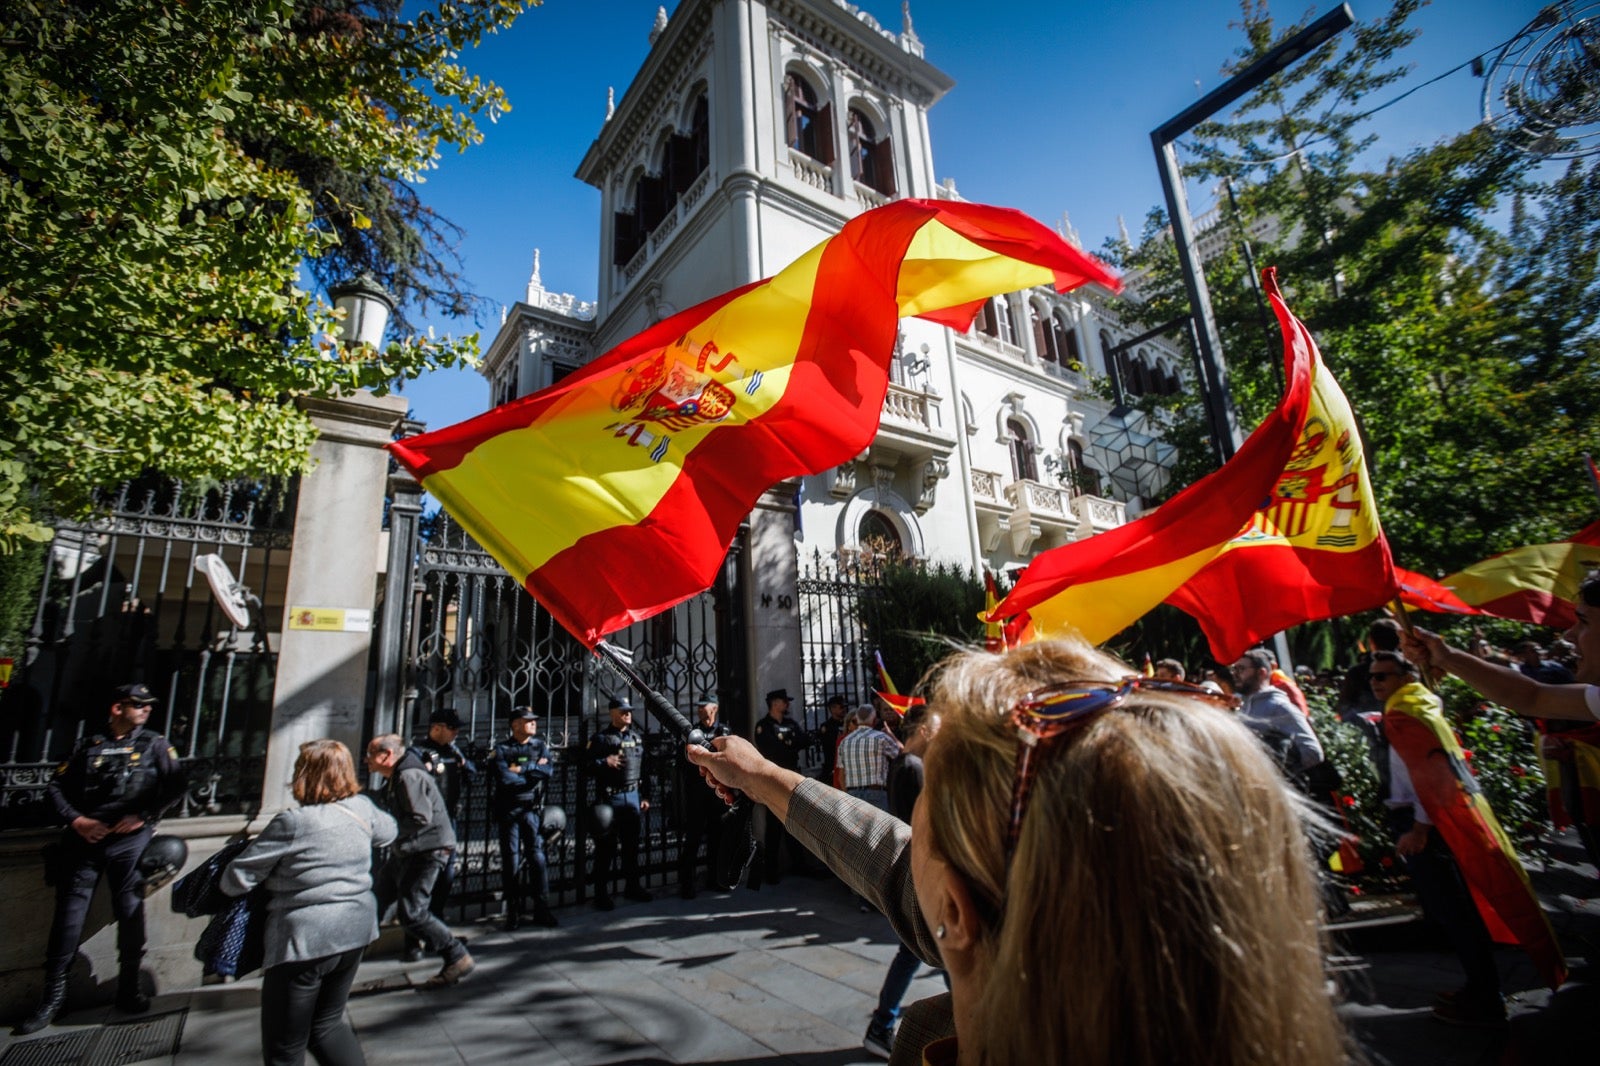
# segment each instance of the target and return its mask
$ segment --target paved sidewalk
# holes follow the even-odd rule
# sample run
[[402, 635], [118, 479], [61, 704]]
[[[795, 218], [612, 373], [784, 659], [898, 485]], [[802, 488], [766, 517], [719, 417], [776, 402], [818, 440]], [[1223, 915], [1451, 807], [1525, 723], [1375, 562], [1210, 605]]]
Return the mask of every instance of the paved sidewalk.
[[[886, 920], [859, 912], [851, 895], [835, 880], [791, 877], [775, 887], [681, 900], [675, 895], [603, 914], [586, 909], [564, 910], [560, 929], [502, 932], [490, 924], [464, 929], [480, 967], [457, 988], [427, 993], [414, 988], [438, 968], [436, 961], [404, 966], [392, 955], [399, 936], [391, 929], [362, 969], [349, 1011], [369, 1061], [384, 1066], [517, 1063], [521, 1066], [694, 1063], [838, 1066], [875, 1061], [861, 1047], [861, 1038], [894, 947]], [[1600, 980], [1582, 971], [1556, 997], [1541, 989], [1518, 951], [1501, 950], [1514, 1021], [1505, 1036], [1442, 1026], [1427, 1015], [1433, 995], [1459, 985], [1460, 974], [1450, 954], [1430, 945], [1425, 927], [1413, 921], [1356, 928], [1342, 933], [1338, 974], [1349, 1000], [1343, 1010], [1376, 1064], [1415, 1066], [1592, 1061], [1600, 1040]], [[158, 1030], [108, 1009], [77, 1012], [28, 1041], [102, 1041], [94, 1057], [29, 1055], [31, 1063], [171, 1063], [227, 1066], [259, 1063], [258, 981], [247, 981], [158, 997], [153, 1012], [188, 1012], [164, 1019], [169, 1030], [182, 1020], [178, 1053], [136, 1060], [108, 1051], [111, 1036]], [[1562, 860], [1533, 875], [1570, 956], [1600, 955], [1600, 885], [1589, 866]], [[911, 1000], [942, 991], [941, 980], [924, 968], [911, 989]], [[0, 1061], [10, 1066], [6, 1052], [23, 1040], [0, 1036]]]

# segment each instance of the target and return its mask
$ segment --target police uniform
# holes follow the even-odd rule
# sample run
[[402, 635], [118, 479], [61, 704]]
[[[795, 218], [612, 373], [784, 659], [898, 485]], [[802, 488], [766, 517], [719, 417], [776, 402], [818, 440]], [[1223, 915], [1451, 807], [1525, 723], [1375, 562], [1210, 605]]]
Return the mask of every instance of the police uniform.
[[[681, 762], [682, 782], [681, 790], [685, 832], [680, 845], [678, 874], [680, 894], [685, 898], [694, 898], [696, 861], [701, 842], [705, 842], [707, 868], [712, 889], [730, 887], [716, 883], [716, 874], [721, 842], [721, 817], [729, 807], [703, 779], [699, 771], [685, 757]], [[707, 742], [732, 734], [730, 728], [719, 721], [709, 728], [697, 724]]]
[[[585, 761], [597, 785], [596, 805], [610, 805], [612, 813], [612, 825], [609, 831], [601, 833], [596, 845], [593, 876], [597, 905], [606, 910], [611, 906], [610, 886], [613, 864], [620, 844], [622, 870], [625, 882], [624, 895], [631, 899], [648, 900], [651, 895], [639, 884], [638, 851], [642, 827], [641, 784], [644, 753], [644, 735], [631, 722], [624, 729], [610, 724], [591, 738], [585, 750]], [[619, 757], [619, 766], [609, 766], [605, 760], [614, 755]], [[614, 701], [613, 711], [621, 706]]]
[[[769, 711], [775, 701], [793, 702], [784, 688], [767, 692], [769, 713], [758, 722], [754, 731], [754, 743], [761, 755], [784, 769], [798, 771], [801, 752], [806, 748], [806, 734], [797, 723], [787, 717], [774, 719]], [[785, 829], [781, 820], [767, 811], [765, 817], [765, 827], [762, 844], [764, 869], [768, 883], [778, 883], [781, 875], [780, 849], [786, 846], [790, 854], [791, 866], [798, 867], [805, 864], [803, 849]]]
[[[547, 784], [554, 772], [552, 754], [544, 738], [536, 734], [519, 743], [512, 735], [496, 742], [489, 757], [489, 772], [494, 788], [493, 809], [498, 826], [503, 890], [507, 908], [506, 927], [515, 928], [520, 924], [524, 895], [520, 872], [525, 861], [531, 871], [531, 888], [534, 899], [534, 921], [549, 927], [557, 924], [548, 904], [548, 875], [541, 826]], [[537, 719], [531, 707], [513, 712], [512, 719]]]
[[[146, 940], [143, 901], [137, 891], [139, 857], [152, 836], [154, 823], [185, 793], [185, 778], [177, 753], [165, 737], [150, 728], [138, 727], [119, 737], [107, 730], [82, 739], [67, 760], [56, 769], [46, 792], [65, 828], [53, 864], [58, 896], [45, 961], [47, 999], [55, 982], [63, 981], [77, 950], [86, 914], [100, 878], [109, 877], [112, 908], [117, 920], [120, 970], [118, 1001], [126, 1008], [142, 1009], [148, 1005], [138, 987], [139, 968]], [[92, 844], [70, 827], [75, 818], [86, 817], [111, 827], [130, 815], [145, 823], [133, 832], [110, 833]], [[150, 706], [156, 699], [144, 685], [127, 685], [117, 690], [117, 700]]]

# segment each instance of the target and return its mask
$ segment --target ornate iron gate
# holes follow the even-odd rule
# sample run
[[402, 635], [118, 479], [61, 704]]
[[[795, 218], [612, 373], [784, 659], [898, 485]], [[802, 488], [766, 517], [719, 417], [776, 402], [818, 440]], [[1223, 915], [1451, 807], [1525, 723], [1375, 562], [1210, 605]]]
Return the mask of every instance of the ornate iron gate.
[[[470, 755], [484, 756], [494, 740], [506, 734], [509, 711], [530, 704], [540, 712], [540, 731], [557, 752], [557, 769], [547, 791], [547, 803], [558, 804], [569, 814], [566, 838], [548, 853], [552, 901], [561, 905], [587, 899], [592, 787], [580, 767], [581, 754], [592, 733], [608, 724], [607, 696], [631, 696], [621, 677], [574, 639], [446, 514], [438, 514], [413, 552], [393, 551], [384, 596], [403, 598], [403, 611], [386, 604], [382, 618], [399, 621], [378, 635], [377, 660], [398, 663], [396, 723], [403, 736], [425, 736], [430, 713], [452, 706], [466, 723], [457, 742]], [[608, 639], [634, 653], [636, 667], [659, 693], [685, 713], [702, 698], [738, 699], [734, 681], [720, 676], [718, 649], [737, 628], [727, 582]], [[641, 706], [634, 721], [648, 736], [643, 785], [652, 807], [646, 815], [640, 862], [648, 887], [675, 882], [681, 819], [677, 803], [682, 745]], [[463, 918], [482, 917], [500, 910], [500, 861], [486, 775], [469, 785], [462, 837], [462, 869], [452, 893], [453, 906]], [[393, 565], [396, 558], [414, 560], [414, 568]], [[383, 708], [375, 708], [375, 721], [384, 721]], [[376, 691], [388, 691], [381, 676]]]
[[190, 774], [190, 793], [174, 816], [252, 812], [259, 806], [276, 668], [276, 632], [240, 633], [218, 611], [206, 581], [192, 568], [197, 555], [218, 552], [240, 582], [253, 588], [263, 601], [265, 619], [282, 617], [298, 483], [243, 482], [199, 488], [167, 479], [148, 478], [107, 497], [104, 512], [85, 522], [58, 522], [54, 540], [44, 549], [22, 656], [10, 684], [0, 695], [0, 829], [53, 823], [42, 801], [49, 773], [82, 736], [103, 727], [115, 684], [142, 680], [162, 699], [150, 722], [176, 745]]
[[[801, 619], [801, 645], [804, 691], [805, 725], [814, 738], [826, 715], [825, 704], [829, 697], [842, 696], [851, 709], [870, 699], [876, 683], [871, 634], [877, 630], [877, 584], [874, 571], [853, 557], [835, 558], [816, 552], [800, 569], [797, 592]], [[807, 756], [812, 765], [821, 765], [822, 752], [814, 746]]]

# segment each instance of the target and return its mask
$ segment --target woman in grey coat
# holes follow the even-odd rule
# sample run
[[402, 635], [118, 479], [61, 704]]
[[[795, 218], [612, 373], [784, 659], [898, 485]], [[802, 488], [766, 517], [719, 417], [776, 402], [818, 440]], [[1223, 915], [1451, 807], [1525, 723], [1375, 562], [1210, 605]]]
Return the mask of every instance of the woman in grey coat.
[[239, 896], [264, 883], [269, 893], [261, 1013], [263, 1060], [268, 1066], [299, 1066], [308, 1050], [320, 1066], [364, 1066], [364, 1056], [344, 1015], [348, 994], [364, 950], [379, 934], [371, 877], [372, 847], [390, 844], [397, 834], [395, 821], [361, 794], [350, 752], [340, 741], [323, 739], [303, 743], [294, 769], [292, 792], [301, 807], [280, 813], [222, 874], [221, 890]]

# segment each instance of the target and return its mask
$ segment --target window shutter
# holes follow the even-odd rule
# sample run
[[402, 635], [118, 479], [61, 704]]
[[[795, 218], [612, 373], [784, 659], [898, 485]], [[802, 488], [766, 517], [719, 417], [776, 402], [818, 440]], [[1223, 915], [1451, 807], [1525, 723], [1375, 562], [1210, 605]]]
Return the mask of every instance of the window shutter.
[[786, 144], [792, 147], [798, 147], [800, 142], [800, 124], [803, 102], [803, 97], [798, 79], [792, 74], [785, 77], [784, 88], [786, 135]]
[[639, 179], [639, 226], [641, 239], [655, 229], [664, 218], [667, 210], [667, 189], [665, 181], [659, 176], [645, 175]]
[[816, 159], [825, 165], [831, 165], [835, 162], [834, 143], [833, 114], [831, 102], [822, 107], [817, 113], [815, 124], [816, 134]]
[[667, 175], [669, 192], [673, 199], [687, 190], [699, 173], [697, 165], [697, 145], [695, 137], [673, 134], [669, 141], [667, 155], [668, 160]]
[[636, 225], [636, 216], [631, 213], [616, 212], [614, 216], [613, 255], [613, 262], [615, 266], [621, 267], [626, 265], [637, 251], [639, 242]]
[[1036, 351], [1039, 356], [1047, 362], [1056, 362], [1054, 350], [1046, 333], [1044, 322], [1039, 316], [1037, 309], [1030, 306], [1030, 318], [1031, 318]]
[[892, 142], [888, 135], [870, 147], [874, 185], [878, 192], [890, 197], [898, 195], [894, 175]]

